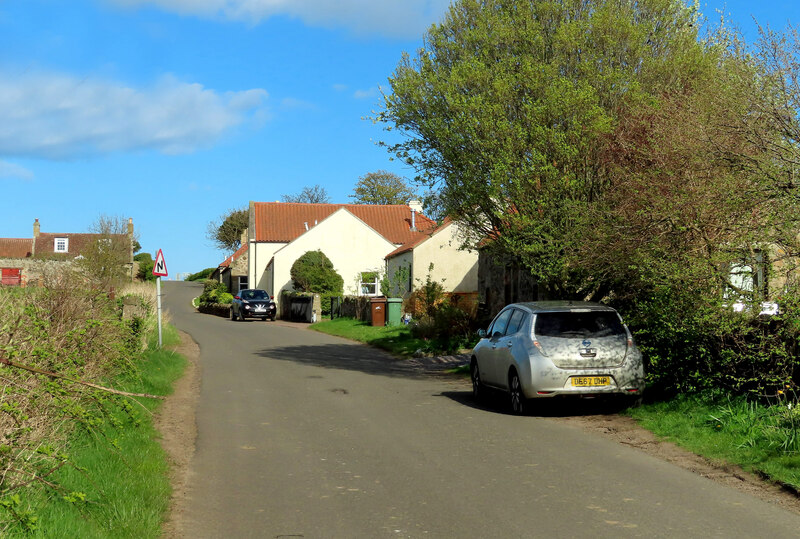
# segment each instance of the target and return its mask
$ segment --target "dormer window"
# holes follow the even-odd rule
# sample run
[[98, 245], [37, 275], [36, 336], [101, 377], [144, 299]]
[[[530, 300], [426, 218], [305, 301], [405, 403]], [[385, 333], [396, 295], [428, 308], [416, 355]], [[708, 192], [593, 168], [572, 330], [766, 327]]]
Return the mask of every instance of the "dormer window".
[[54, 253], [68, 253], [68, 248], [69, 238], [55, 238], [54, 243]]

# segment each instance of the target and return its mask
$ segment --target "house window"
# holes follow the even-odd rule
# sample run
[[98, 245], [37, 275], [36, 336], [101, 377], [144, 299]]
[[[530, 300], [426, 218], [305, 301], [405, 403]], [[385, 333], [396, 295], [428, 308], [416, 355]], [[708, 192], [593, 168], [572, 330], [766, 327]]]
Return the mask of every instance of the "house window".
[[244, 290], [249, 288], [248, 283], [248, 276], [239, 276], [238, 279], [238, 291]]
[[54, 252], [59, 253], [68, 253], [68, 246], [69, 242], [68, 238], [56, 238], [54, 241]]
[[726, 297], [752, 296], [756, 298], [766, 299], [768, 294], [767, 285], [767, 264], [764, 252], [756, 249], [751, 257], [738, 263], [731, 264], [729, 272], [729, 278], [730, 288]]
[[379, 294], [378, 273], [376, 272], [361, 272], [360, 287], [360, 294], [363, 296], [375, 296]]

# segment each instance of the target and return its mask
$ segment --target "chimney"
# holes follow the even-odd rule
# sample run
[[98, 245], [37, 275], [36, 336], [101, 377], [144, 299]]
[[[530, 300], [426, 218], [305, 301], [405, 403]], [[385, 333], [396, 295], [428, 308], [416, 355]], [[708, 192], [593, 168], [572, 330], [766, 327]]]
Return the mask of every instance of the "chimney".
[[416, 214], [422, 210], [422, 205], [420, 201], [416, 200], [412, 200], [407, 203], [411, 211], [411, 231], [417, 231], [416, 224]]
[[133, 220], [132, 218], [129, 218], [127, 226], [127, 234], [131, 237], [133, 237], [134, 233], [134, 229]]
[[247, 245], [249, 240], [248, 233], [248, 228], [245, 228], [242, 233], [240, 237], [240, 243], [242, 246]]
[[36, 247], [37, 239], [40, 234], [40, 224], [38, 218], [36, 218], [33, 227], [33, 238], [31, 252], [31, 256], [34, 256], [36, 252]]

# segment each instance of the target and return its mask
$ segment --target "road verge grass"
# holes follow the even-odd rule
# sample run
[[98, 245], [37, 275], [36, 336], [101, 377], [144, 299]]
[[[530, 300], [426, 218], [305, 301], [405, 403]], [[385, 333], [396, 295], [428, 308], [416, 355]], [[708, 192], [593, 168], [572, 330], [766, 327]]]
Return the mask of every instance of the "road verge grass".
[[642, 426], [662, 438], [713, 461], [732, 464], [788, 487], [796, 491], [800, 490], [800, 411], [794, 403], [780, 396], [771, 402], [752, 402], [742, 397], [734, 398], [720, 397], [710, 398], [688, 395], [680, 395], [667, 401], [654, 403], [631, 409], [627, 412]]
[[350, 318], [337, 318], [333, 320], [325, 320], [311, 325], [310, 329], [331, 335], [342, 337], [380, 348], [400, 357], [408, 358], [413, 357], [417, 351], [425, 349], [427, 341], [411, 336], [409, 326], [405, 325], [391, 326], [372, 326], [366, 322]]
[[[66, 450], [71, 466], [62, 467], [47, 479], [60, 486], [57, 494], [49, 489], [38, 489], [26, 494], [27, 505], [36, 517], [36, 529], [30, 530], [17, 525], [5, 531], [7, 537], [82, 537], [156, 538], [161, 534], [161, 525], [169, 505], [171, 491], [166, 456], [158, 441], [159, 435], [153, 425], [153, 415], [162, 401], [142, 398], [133, 399], [116, 395], [98, 393], [95, 398], [97, 407], [102, 410], [102, 420], [76, 430], [70, 435]], [[125, 391], [163, 395], [171, 394], [173, 384], [182, 374], [186, 364], [185, 358], [167, 350], [153, 346], [158, 336], [152, 336], [136, 370], [107, 381], [107, 385]], [[180, 342], [177, 331], [167, 324], [163, 333], [165, 348]]]

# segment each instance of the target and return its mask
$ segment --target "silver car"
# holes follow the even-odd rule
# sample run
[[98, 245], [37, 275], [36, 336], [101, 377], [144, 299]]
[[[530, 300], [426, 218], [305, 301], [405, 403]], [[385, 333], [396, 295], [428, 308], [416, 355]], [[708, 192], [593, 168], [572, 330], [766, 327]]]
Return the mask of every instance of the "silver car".
[[588, 302], [551, 301], [522, 303], [508, 305], [495, 317], [488, 330], [479, 332], [482, 338], [473, 351], [471, 361], [471, 374], [474, 397], [481, 398], [487, 387], [508, 392], [512, 412], [519, 414], [524, 413], [528, 399], [573, 396], [622, 395], [640, 401], [645, 385], [642, 357], [621, 317], [613, 308]]

